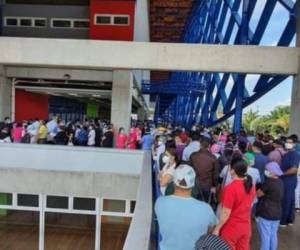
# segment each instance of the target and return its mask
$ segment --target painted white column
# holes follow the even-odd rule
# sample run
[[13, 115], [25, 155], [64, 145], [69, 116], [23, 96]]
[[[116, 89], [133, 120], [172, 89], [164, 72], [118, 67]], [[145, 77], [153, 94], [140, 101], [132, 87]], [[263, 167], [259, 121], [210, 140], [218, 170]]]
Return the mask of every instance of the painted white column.
[[6, 117], [11, 117], [11, 113], [12, 101], [11, 99], [12, 95], [12, 88], [11, 81], [2, 75], [0, 73], [0, 121], [4, 119]]
[[113, 124], [117, 132], [121, 126], [124, 128], [126, 132], [129, 132], [130, 126], [130, 122], [132, 106], [132, 96], [133, 76], [131, 71], [125, 70], [115, 70], [113, 73], [112, 99], [111, 108], [111, 123]]
[[[300, 137], [300, 87], [300, 63], [299, 61], [298, 68], [298, 73], [294, 78], [292, 90], [291, 106], [290, 127], [289, 133], [292, 134], [296, 134]], [[298, 47], [300, 47], [300, 20], [298, 17], [297, 20], [296, 45]], [[300, 5], [298, 5], [298, 12], [296, 13], [299, 13], [300, 9]]]

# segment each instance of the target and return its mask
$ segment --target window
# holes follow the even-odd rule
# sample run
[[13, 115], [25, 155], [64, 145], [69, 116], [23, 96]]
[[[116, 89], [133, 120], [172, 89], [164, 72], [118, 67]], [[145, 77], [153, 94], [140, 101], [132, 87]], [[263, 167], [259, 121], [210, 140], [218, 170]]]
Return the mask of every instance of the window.
[[8, 193], [0, 193], [0, 205], [12, 205], [12, 194]]
[[24, 27], [46, 27], [47, 22], [46, 18], [36, 17], [5, 17], [5, 20], [4, 24], [5, 26]]
[[5, 21], [5, 26], [18, 26], [18, 19], [16, 18], [7, 18], [5, 19], [6, 23]]
[[129, 25], [129, 16], [114, 16], [114, 24], [119, 25]]
[[71, 20], [63, 19], [52, 19], [52, 28], [71, 28]]
[[35, 19], [34, 22], [34, 26], [37, 27], [46, 27], [46, 19]]
[[74, 199], [73, 208], [77, 210], [89, 210], [94, 211], [95, 209], [95, 199], [89, 198], [79, 198], [75, 197]]
[[76, 28], [89, 28], [89, 21], [87, 20], [74, 20], [73, 23], [73, 27]]
[[96, 15], [95, 18], [95, 24], [100, 25], [107, 25], [111, 24], [111, 22], [112, 16], [106, 15]]
[[47, 196], [47, 208], [51, 208], [64, 209], [68, 209], [68, 197], [58, 196]]
[[39, 205], [39, 199], [38, 195], [19, 194], [17, 196], [18, 202], [18, 206], [34, 207], [38, 207]]
[[30, 19], [20, 19], [20, 26], [25, 26], [29, 27], [32, 26], [32, 20]]

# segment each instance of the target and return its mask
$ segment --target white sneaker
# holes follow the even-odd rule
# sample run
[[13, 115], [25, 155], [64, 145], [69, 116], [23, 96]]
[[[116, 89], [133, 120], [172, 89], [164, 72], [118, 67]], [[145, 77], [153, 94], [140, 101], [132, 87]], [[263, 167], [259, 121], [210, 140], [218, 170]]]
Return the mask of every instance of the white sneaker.
[[288, 226], [293, 226], [293, 223], [288, 223]]
[[286, 228], [288, 226], [284, 224], [280, 224], [281, 229], [282, 228]]

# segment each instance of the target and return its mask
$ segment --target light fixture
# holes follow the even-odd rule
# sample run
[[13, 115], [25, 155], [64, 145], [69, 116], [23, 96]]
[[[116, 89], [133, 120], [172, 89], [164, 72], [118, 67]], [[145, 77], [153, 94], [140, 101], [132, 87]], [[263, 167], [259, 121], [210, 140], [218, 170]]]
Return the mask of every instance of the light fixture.
[[78, 96], [78, 94], [74, 93], [69, 93], [70, 96]]
[[102, 96], [98, 94], [93, 94], [92, 97], [96, 97], [100, 98]]

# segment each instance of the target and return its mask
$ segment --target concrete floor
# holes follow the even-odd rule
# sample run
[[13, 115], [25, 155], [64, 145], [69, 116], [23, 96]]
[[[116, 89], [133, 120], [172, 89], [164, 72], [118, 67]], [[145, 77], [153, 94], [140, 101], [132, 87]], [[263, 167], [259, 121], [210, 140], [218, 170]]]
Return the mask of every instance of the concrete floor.
[[[293, 227], [280, 228], [279, 231], [278, 235], [279, 241], [279, 245], [278, 250], [300, 250], [300, 213], [296, 214], [296, 221]], [[259, 250], [260, 242], [259, 236], [257, 230], [256, 225], [253, 225], [253, 235], [251, 245], [251, 250]]]

